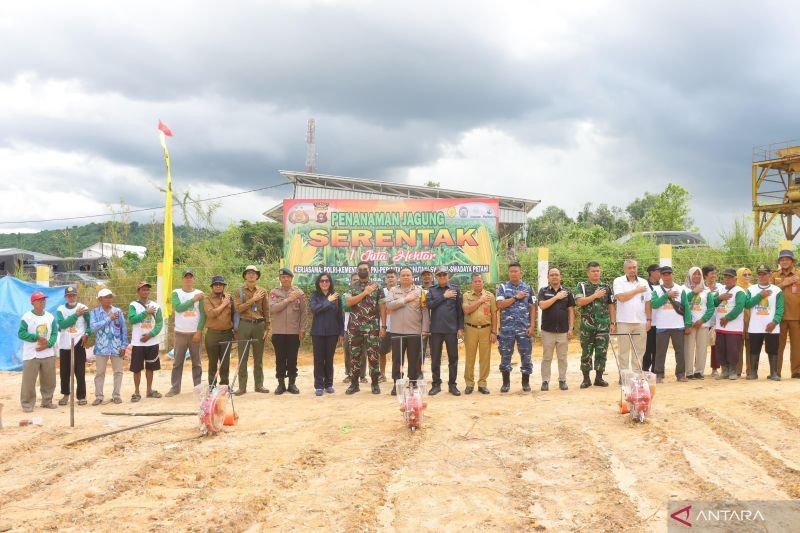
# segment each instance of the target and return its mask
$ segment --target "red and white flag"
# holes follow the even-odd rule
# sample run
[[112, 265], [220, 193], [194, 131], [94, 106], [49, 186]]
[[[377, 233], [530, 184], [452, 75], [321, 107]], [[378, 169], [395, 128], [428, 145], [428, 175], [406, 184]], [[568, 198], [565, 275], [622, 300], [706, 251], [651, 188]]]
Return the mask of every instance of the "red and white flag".
[[166, 124], [164, 124], [159, 118], [158, 125], [158, 130], [162, 132], [165, 136], [173, 136], [172, 132]]

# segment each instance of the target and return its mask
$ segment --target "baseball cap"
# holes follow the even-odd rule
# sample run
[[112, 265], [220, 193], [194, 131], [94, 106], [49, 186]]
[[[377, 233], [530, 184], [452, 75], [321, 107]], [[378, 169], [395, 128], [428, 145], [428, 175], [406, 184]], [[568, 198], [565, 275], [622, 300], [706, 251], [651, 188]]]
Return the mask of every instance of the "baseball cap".
[[257, 266], [253, 265], [248, 265], [244, 270], [242, 275], [245, 276], [248, 271], [252, 271], [258, 274], [258, 276], [259, 280], [261, 275], [260, 270]]
[[772, 271], [770, 267], [766, 264], [759, 264], [756, 269], [757, 274], [758, 273], [769, 273]]
[[220, 275], [217, 275], [212, 277], [211, 281], [211, 285], [219, 284], [226, 285], [228, 285], [227, 284], [224, 277]]
[[421, 274], [428, 273], [432, 273], [432, 272], [431, 268], [426, 266], [426, 267], [422, 268], [424, 269], [420, 272]]
[[654, 264], [649, 265], [646, 270], [649, 274], [650, 273], [657, 271], [660, 271], [661, 269], [660, 265], [654, 263]]
[[45, 299], [48, 297], [41, 291], [35, 291], [30, 297], [30, 302], [32, 303], [38, 300]]
[[70, 285], [66, 287], [64, 292], [65, 296], [68, 295], [77, 295], [78, 293], [77, 287], [73, 286], [74, 285]]
[[112, 296], [113, 294], [111, 290], [107, 288], [103, 288], [98, 292], [97, 297], [100, 298], [108, 296]]
[[439, 276], [438, 275], [443, 273], [445, 274], [449, 274], [449, 272], [446, 266], [438, 266], [435, 271], [435, 275]]
[[184, 270], [182, 277], [184, 278], [190, 276], [195, 277], [193, 271], [191, 270], [186, 270], [185, 272]]
[[281, 268], [279, 271], [279, 275], [287, 275], [291, 277], [294, 277], [294, 275], [292, 271], [287, 268]]
[[151, 284], [145, 281], [140, 281], [137, 285], [136, 289], [137, 291], [143, 287], [146, 287], [144, 286], [151, 288], [152, 286]]
[[660, 268], [661, 275], [662, 274], [672, 274], [673, 272], [673, 270], [671, 266], [664, 266]]
[[734, 269], [728, 268], [723, 271], [723, 276], [726, 277], [736, 277], [737, 275], [736, 271]]
[[781, 250], [779, 253], [778, 259], [780, 260], [782, 258], [787, 257], [795, 261], [794, 253], [790, 250]]

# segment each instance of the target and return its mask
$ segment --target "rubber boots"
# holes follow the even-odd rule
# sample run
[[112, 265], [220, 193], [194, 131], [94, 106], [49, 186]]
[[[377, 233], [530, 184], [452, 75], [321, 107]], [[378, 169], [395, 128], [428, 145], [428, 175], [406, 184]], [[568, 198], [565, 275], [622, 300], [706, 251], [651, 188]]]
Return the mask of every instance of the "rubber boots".
[[507, 372], [502, 372], [502, 374], [503, 384], [500, 390], [501, 393], [509, 392], [510, 388], [510, 372], [505, 371]]
[[768, 379], [775, 381], [780, 381], [781, 379], [777, 372], [777, 354], [768, 354], [768, 358], [770, 367], [770, 374]]
[[594, 385], [602, 387], [607, 387], [609, 386], [608, 382], [603, 379], [603, 372], [599, 371], [596, 371]]
[[591, 386], [592, 384], [590, 376], [590, 371], [586, 370], [588, 371], [583, 371], [583, 380], [580, 386], [581, 389], [587, 388]]
[[522, 390], [525, 392], [530, 392], [531, 388], [529, 382], [530, 375], [528, 374], [522, 374]]

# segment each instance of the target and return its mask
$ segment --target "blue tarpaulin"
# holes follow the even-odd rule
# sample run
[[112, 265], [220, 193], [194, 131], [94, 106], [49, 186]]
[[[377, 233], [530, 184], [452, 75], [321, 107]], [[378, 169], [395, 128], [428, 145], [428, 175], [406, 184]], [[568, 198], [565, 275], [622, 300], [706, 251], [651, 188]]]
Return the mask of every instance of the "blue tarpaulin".
[[30, 297], [35, 291], [41, 291], [48, 297], [46, 309], [54, 315], [59, 305], [65, 303], [64, 286], [52, 287], [44, 287], [33, 283], [25, 282], [11, 276], [0, 277], [0, 371], [22, 371], [21, 345], [22, 341], [17, 337], [21, 318], [24, 313], [32, 309]]

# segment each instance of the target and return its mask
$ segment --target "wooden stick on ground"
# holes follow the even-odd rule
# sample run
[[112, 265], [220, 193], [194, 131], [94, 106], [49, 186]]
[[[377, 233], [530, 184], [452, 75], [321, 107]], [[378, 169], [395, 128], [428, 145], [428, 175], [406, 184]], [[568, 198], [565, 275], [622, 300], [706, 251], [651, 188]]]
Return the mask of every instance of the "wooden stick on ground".
[[197, 416], [199, 412], [195, 411], [196, 412], [160, 412], [138, 413], [116, 412], [101, 412], [102, 415], [117, 416]]
[[112, 431], [84, 438], [64, 444], [65, 447], [77, 444], [79, 443], [92, 441], [100, 438], [108, 436], [127, 431], [136, 429], [147, 426], [164, 422], [172, 419], [172, 417], [164, 418], [130, 427]]

